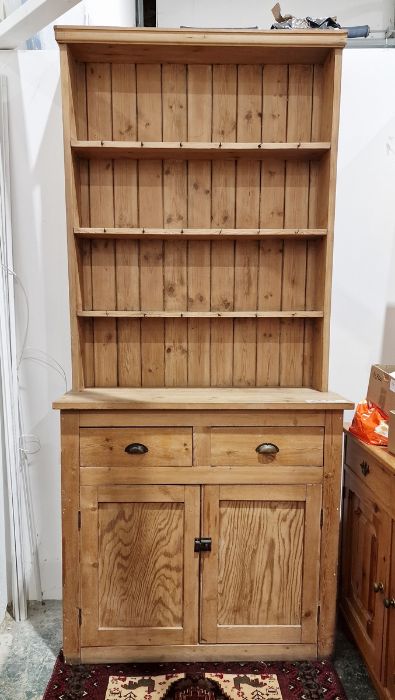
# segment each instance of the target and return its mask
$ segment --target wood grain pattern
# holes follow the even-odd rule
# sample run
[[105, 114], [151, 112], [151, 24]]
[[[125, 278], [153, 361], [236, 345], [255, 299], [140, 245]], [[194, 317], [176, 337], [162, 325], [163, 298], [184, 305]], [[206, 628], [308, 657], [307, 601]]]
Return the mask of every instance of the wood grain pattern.
[[[203, 527], [212, 534], [212, 551], [204, 555], [202, 575], [202, 641], [209, 643], [234, 643], [237, 639], [248, 644], [260, 642], [300, 642], [303, 636], [314, 641], [317, 630], [316, 616], [310, 623], [311, 611], [316, 611], [318, 603], [318, 586], [309, 589], [313, 597], [308, 601], [302, 600], [303, 580], [315, 570], [313, 581], [318, 581], [317, 555], [319, 540], [318, 522], [320, 499], [320, 486], [318, 486], [318, 502], [313, 504], [305, 486], [255, 486], [205, 486], [203, 501]], [[304, 538], [314, 528], [314, 547], [304, 547]], [[245, 574], [247, 567], [250, 574], [247, 581]]]
[[381, 582], [386, 590], [389, 573], [389, 562], [388, 553], [391, 534], [391, 520], [386, 512], [377, 507], [373, 494], [360, 479], [353, 476], [347, 468], [345, 479], [345, 496], [343, 508], [344, 521], [342, 531], [342, 555], [341, 606], [346, 618], [351, 620], [355, 629], [358, 645], [376, 676], [380, 678], [382, 658], [382, 645], [384, 630], [384, 608], [382, 595], [374, 593], [373, 584]]
[[334, 411], [326, 413], [326, 420], [324, 454], [324, 472], [325, 488], [323, 494], [323, 523], [321, 537], [320, 576], [320, 594], [321, 610], [318, 631], [318, 653], [321, 658], [333, 653], [336, 616], [336, 607], [334, 603], [337, 596], [337, 585], [341, 496], [340, 491], [341, 480], [342, 428], [343, 417], [341, 412]]
[[[390, 613], [387, 618], [388, 641], [383, 666], [385, 670], [385, 683], [389, 697], [392, 700], [395, 696], [395, 629], [393, 623], [390, 622]], [[395, 598], [395, 525], [392, 521], [392, 535], [391, 560], [389, 595], [390, 599]]]
[[[220, 141], [236, 140], [237, 112], [237, 66], [213, 65], [212, 139]], [[213, 242], [211, 246], [211, 310], [232, 310], [234, 306], [234, 242], [227, 242], [220, 244]], [[235, 226], [235, 161], [217, 161], [212, 163], [212, 221], [214, 226]], [[233, 374], [233, 324], [225, 321], [221, 321], [211, 327], [211, 386], [231, 385]]]
[[[71, 414], [63, 423], [66, 474], [63, 489], [66, 567], [79, 574], [65, 586], [65, 649], [70, 660], [289, 658], [325, 657], [332, 652], [334, 631], [342, 410], [351, 405], [337, 396], [310, 389], [326, 388], [341, 50], [345, 38], [332, 32], [287, 34], [267, 32], [88, 30], [77, 29], [56, 30], [61, 41], [71, 42], [62, 48], [62, 76], [65, 110], [65, 149], [74, 391], [55, 404]], [[361, 494], [351, 540], [352, 600], [369, 639], [378, 642], [379, 616], [372, 620], [371, 578], [380, 570], [379, 531], [387, 548], [392, 528], [376, 525], [380, 517]], [[372, 455], [372, 475], [380, 474], [380, 498], [391, 500], [391, 489]], [[212, 537], [212, 550], [199, 555], [192, 550], [197, 536]], [[259, 456], [256, 446], [271, 441], [281, 449], [273, 458]], [[129, 455], [124, 448], [133, 441], [148, 445], [145, 455]], [[350, 489], [358, 477], [352, 464], [348, 474]], [[363, 561], [371, 556], [371, 568], [364, 574]], [[391, 679], [384, 663], [378, 673]], [[389, 636], [387, 621], [379, 634]], [[75, 515], [80, 505], [81, 531]], [[358, 450], [346, 457], [354, 463]]]
[[[78, 413], [61, 413], [61, 485], [62, 507], [62, 571], [63, 593], [63, 649], [67, 663], [78, 663], [80, 659], [80, 638], [79, 615], [80, 602], [79, 549], [78, 514], [80, 497], [79, 490], [79, 442], [78, 438], [79, 424], [79, 418]], [[67, 576], [68, 571], [76, 572], [75, 576]]]
[[183, 538], [183, 514], [181, 504], [155, 503], [104, 503], [100, 505], [98, 516], [99, 536], [99, 626], [107, 627], [180, 627], [182, 622], [182, 570], [183, 556], [181, 546]]
[[[259, 464], [266, 465], [290, 465], [323, 466], [323, 456], [324, 434], [321, 428], [267, 428], [263, 430], [258, 427], [240, 427], [235, 431], [227, 428], [213, 427], [211, 431], [211, 454], [212, 464], [216, 466], [255, 466]], [[256, 447], [262, 443], [273, 443], [280, 449], [276, 455], [261, 455], [256, 452]]]
[[[233, 626], [277, 626], [300, 625], [301, 594], [302, 586], [302, 561], [303, 541], [301, 537], [304, 528], [303, 517], [303, 507], [299, 504], [291, 506], [287, 503], [266, 501], [263, 505], [260, 501], [224, 501], [220, 505], [219, 546], [218, 615], [218, 624]], [[248, 579], [244, 574], [248, 567], [249, 573]], [[286, 633], [283, 629], [283, 642], [286, 638]], [[261, 629], [261, 642], [265, 639]]]
[[[187, 620], [187, 614], [197, 610], [197, 561], [192, 548], [184, 549], [185, 533], [195, 531], [197, 487], [162, 487], [153, 485], [148, 487], [108, 487], [104, 488], [82, 487], [82, 538], [85, 545], [82, 564], [84, 605], [82, 636], [84, 645], [92, 644], [97, 639], [102, 646], [126, 644], [132, 638], [135, 644], [197, 643], [197, 616]], [[190, 508], [184, 509], [186, 501]]]
[[[196, 141], [207, 141], [211, 139], [212, 127], [212, 66], [204, 65], [188, 65], [187, 95], [188, 103], [188, 139]], [[211, 246], [209, 242], [197, 242], [189, 241], [188, 246], [188, 310], [211, 310]], [[211, 162], [202, 160], [188, 162], [188, 227], [211, 227]], [[210, 322], [204, 319], [198, 319], [188, 322], [188, 386], [210, 386]]]
[[301, 657], [305, 660], [316, 660], [316, 644], [282, 644], [278, 643], [264, 644], [236, 644], [215, 644], [143, 646], [127, 645], [113, 647], [109, 646], [97, 647], [82, 647], [81, 652], [82, 663], [90, 663], [153, 662], [173, 662], [174, 658], [187, 662], [197, 661], [201, 662], [206, 661], [210, 662], [239, 661], [243, 659], [247, 661], [260, 661], [264, 658], [277, 661], [281, 656], [281, 660], [298, 661]]
[[[78, 229], [81, 240], [84, 321], [79, 321], [84, 349], [84, 371], [88, 385], [102, 386], [101, 377], [117, 386], [309, 386], [317, 381], [326, 321], [322, 267], [326, 267], [327, 247], [323, 240], [309, 241], [300, 232], [313, 231], [323, 206], [321, 189], [327, 190], [328, 160], [310, 163], [304, 158], [285, 162], [292, 152], [251, 159], [227, 160], [224, 144], [223, 158], [188, 160], [197, 148], [232, 142], [237, 148], [264, 142], [263, 147], [288, 147], [288, 143], [331, 138], [331, 123], [323, 114], [332, 93], [333, 63], [322, 65], [203, 64], [153, 63], [87, 65], [88, 83], [84, 88], [84, 73], [76, 79], [82, 97], [77, 102], [79, 138], [91, 136], [83, 127], [91, 113], [92, 135], [103, 138], [92, 155], [98, 155], [101, 148], [116, 156], [103, 176], [113, 183], [113, 192], [93, 174], [93, 205], [81, 169], [81, 207], [89, 206], [114, 224], [101, 228], [91, 223]], [[211, 323], [202, 316], [185, 323], [161, 318], [161, 312], [253, 311], [262, 312], [318, 313], [325, 321], [238, 320], [232, 323]], [[143, 323], [90, 321], [87, 312], [98, 313], [101, 306], [108, 316], [116, 312], [151, 312], [157, 320]], [[101, 106], [112, 114], [112, 141], [107, 141], [109, 131], [97, 115]], [[266, 231], [264, 241], [238, 240], [241, 232]], [[106, 370], [106, 358], [116, 353], [116, 372]], [[97, 344], [98, 374], [96, 379], [91, 355]], [[181, 161], [174, 149], [189, 143]], [[95, 195], [105, 195], [99, 211], [95, 205]], [[81, 139], [73, 151], [86, 155]], [[103, 178], [99, 159], [90, 162]], [[91, 248], [101, 264], [92, 265]], [[84, 118], [84, 89], [89, 112]], [[101, 271], [105, 272], [105, 287], [100, 285]], [[266, 237], [271, 229], [278, 240]], [[124, 143], [128, 150], [117, 153]], [[216, 356], [222, 346], [223, 356]]]
[[[127, 428], [109, 428], [105, 429], [83, 428], [80, 432], [80, 459], [81, 466], [135, 466], [143, 468], [165, 466], [187, 466], [192, 465], [192, 430], [187, 428], [171, 428], [129, 427]], [[149, 450], [144, 454], [127, 454], [124, 448], [133, 443], [144, 444]]]
[[[205, 410], [238, 411], [266, 411], [270, 410], [281, 413], [285, 411], [301, 412], [319, 411], [318, 421], [321, 421], [321, 412], [350, 410], [354, 408], [354, 404], [331, 392], [321, 392], [305, 388], [283, 389], [197, 388], [170, 388], [160, 389], [138, 388], [98, 389], [93, 388], [78, 392], [69, 392], [52, 404], [54, 408], [69, 410], [91, 411], [97, 409], [111, 411], [122, 410], [166, 410], [170, 409], [189, 410]], [[264, 414], [259, 420], [260, 425], [265, 420]], [[290, 424], [297, 420], [295, 412]]]

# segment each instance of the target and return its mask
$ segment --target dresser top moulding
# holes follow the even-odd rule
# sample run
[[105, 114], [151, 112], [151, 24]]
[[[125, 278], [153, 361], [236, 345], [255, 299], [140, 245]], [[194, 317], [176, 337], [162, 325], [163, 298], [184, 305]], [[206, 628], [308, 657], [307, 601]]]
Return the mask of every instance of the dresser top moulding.
[[347, 32], [340, 30], [283, 30], [279, 31], [265, 30], [252, 30], [164, 29], [69, 26], [56, 26], [55, 33], [57, 42], [67, 44], [76, 60], [123, 62], [128, 59], [136, 62], [155, 63], [159, 61], [175, 63], [235, 63], [235, 49], [237, 49], [237, 63], [241, 64], [274, 62], [279, 64], [306, 63], [324, 63], [331, 49], [343, 49], [347, 42]]

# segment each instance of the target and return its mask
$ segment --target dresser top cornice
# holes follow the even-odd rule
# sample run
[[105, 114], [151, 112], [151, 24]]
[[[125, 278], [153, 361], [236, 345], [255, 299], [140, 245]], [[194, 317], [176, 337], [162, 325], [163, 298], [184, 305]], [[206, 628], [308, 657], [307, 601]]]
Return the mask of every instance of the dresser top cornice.
[[77, 60], [109, 61], [113, 62], [122, 61], [133, 51], [133, 61], [148, 63], [162, 62], [215, 63], [235, 63], [234, 51], [237, 50], [237, 63], [271, 62], [282, 63], [324, 63], [329, 53], [334, 49], [343, 49], [347, 40], [347, 32], [340, 30], [283, 30], [279, 31], [263, 30], [237, 30], [174, 28], [167, 29], [155, 28], [63, 26], [56, 26], [55, 33], [57, 42], [68, 46]]
[[282, 410], [286, 409], [309, 410], [345, 410], [353, 408], [353, 404], [335, 393], [318, 391], [306, 388], [273, 389], [255, 388], [242, 389], [237, 388], [92, 388], [84, 390], [68, 392], [52, 404], [55, 409], [68, 410], [131, 410], [136, 409], [153, 410], [157, 409], [192, 410], [200, 409], [243, 410]]

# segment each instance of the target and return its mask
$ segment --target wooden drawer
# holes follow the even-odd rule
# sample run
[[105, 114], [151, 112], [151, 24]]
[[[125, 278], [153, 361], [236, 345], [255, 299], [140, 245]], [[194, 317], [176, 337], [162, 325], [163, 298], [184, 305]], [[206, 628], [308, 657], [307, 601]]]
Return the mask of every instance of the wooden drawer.
[[[192, 466], [192, 428], [182, 427], [124, 427], [120, 428], [80, 428], [80, 463], [82, 467], [106, 467], [111, 466], [140, 467], [150, 467], [173, 466], [179, 467]], [[143, 454], [125, 452], [124, 448], [133, 444], [143, 444], [148, 450]]]
[[[252, 427], [212, 427], [211, 432], [211, 465], [216, 466], [254, 466], [263, 465], [296, 466], [323, 466], [324, 428], [318, 427]], [[256, 452], [257, 446], [263, 443], [271, 443], [277, 446], [279, 451], [275, 454], [265, 455]]]
[[352, 472], [360, 478], [371, 490], [376, 497], [395, 515], [395, 507], [393, 501], [395, 494], [395, 482], [394, 477], [386, 471], [374, 457], [367, 453], [363, 446], [349, 435], [347, 435], [346, 446], [345, 462]]

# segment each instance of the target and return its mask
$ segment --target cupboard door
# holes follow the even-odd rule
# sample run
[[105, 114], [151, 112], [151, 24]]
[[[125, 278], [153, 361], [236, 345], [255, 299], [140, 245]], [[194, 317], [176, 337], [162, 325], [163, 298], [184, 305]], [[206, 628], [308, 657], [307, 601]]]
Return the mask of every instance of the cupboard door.
[[386, 612], [387, 618], [387, 627], [388, 637], [385, 664], [385, 683], [387, 690], [387, 695], [391, 700], [395, 700], [395, 607], [393, 607], [393, 601], [395, 601], [395, 523], [393, 520], [392, 525], [392, 541], [390, 582], [388, 590], [388, 599], [391, 604]]
[[378, 678], [380, 677], [382, 652], [384, 611], [384, 592], [387, 588], [388, 554], [390, 545], [391, 523], [389, 516], [374, 502], [374, 496], [359, 479], [346, 468], [344, 487], [342, 554], [343, 561], [342, 572], [342, 606], [361, 650]]
[[317, 638], [317, 616], [319, 581], [321, 485], [276, 486], [268, 485], [206, 486], [203, 490], [203, 512], [202, 535], [212, 538], [212, 550], [201, 554], [202, 576], [201, 642], [210, 643], [315, 643]]
[[200, 488], [196, 486], [106, 486], [81, 488], [81, 567], [82, 625], [81, 636], [82, 646], [189, 644], [197, 643], [199, 560], [192, 543], [199, 532], [200, 518]]

